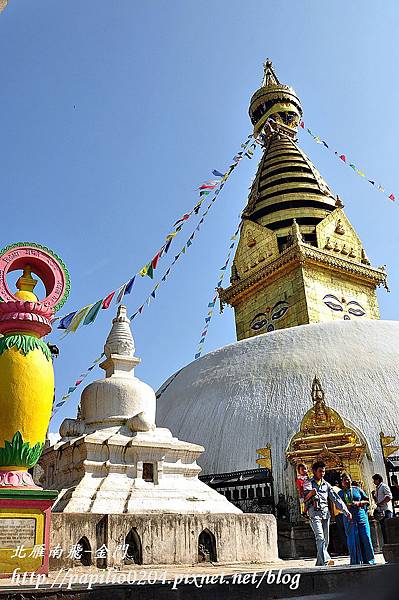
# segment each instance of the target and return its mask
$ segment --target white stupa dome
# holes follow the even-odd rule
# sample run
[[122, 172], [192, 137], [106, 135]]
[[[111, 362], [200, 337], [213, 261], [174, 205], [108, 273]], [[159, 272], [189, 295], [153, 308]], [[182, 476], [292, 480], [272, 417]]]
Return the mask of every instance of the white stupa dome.
[[226, 472], [256, 468], [256, 450], [271, 444], [275, 485], [279, 491], [293, 493], [293, 477], [287, 471], [286, 451], [291, 439], [299, 430], [302, 418], [312, 405], [310, 390], [314, 376], [318, 376], [323, 386], [327, 405], [338, 412], [347, 424], [357, 431], [367, 447], [368, 466], [367, 473], [371, 478], [371, 471], [385, 473], [379, 434], [393, 435], [399, 431], [399, 321], [352, 320], [311, 324], [278, 330], [234, 343], [212, 352], [186, 366], [161, 386], [158, 392], [158, 420], [162, 426], [170, 428], [179, 436], [204, 446], [206, 450], [199, 462], [205, 474]]

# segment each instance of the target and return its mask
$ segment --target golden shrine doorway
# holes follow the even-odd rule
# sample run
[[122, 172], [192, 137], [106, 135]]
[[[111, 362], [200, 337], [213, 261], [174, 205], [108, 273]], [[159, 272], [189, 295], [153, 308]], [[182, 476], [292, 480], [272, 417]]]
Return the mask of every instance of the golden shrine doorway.
[[359, 433], [352, 427], [345, 423], [339, 413], [326, 404], [324, 394], [319, 380], [316, 376], [313, 381], [311, 393], [313, 404], [303, 417], [300, 426], [300, 430], [292, 438], [286, 453], [288, 461], [295, 466], [303, 462], [309, 469], [316, 460], [322, 460], [326, 465], [326, 480], [333, 484], [335, 479], [344, 471], [349, 472], [354, 480], [362, 482], [363, 478], [362, 471], [362, 461], [366, 453], [366, 444]]

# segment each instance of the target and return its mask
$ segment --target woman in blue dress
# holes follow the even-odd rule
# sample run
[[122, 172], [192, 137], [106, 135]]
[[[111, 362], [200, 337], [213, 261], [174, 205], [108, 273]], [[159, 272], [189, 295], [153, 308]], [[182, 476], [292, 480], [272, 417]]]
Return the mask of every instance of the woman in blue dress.
[[369, 505], [369, 500], [364, 491], [360, 488], [352, 485], [351, 477], [345, 472], [342, 477], [342, 489], [338, 492], [341, 499], [345, 502], [353, 517], [351, 521], [347, 519], [344, 520], [345, 531], [347, 538], [347, 542], [350, 555], [350, 564], [375, 564], [375, 558], [370, 533], [370, 527], [367, 512], [367, 508]]

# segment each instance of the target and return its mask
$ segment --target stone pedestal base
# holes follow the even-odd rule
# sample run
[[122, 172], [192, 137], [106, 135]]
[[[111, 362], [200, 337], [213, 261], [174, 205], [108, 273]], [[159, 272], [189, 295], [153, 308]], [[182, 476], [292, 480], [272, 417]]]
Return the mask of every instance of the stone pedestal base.
[[49, 538], [51, 506], [58, 492], [35, 489], [0, 488], [0, 577], [8, 577], [16, 569], [20, 569], [20, 572], [32, 572], [44, 574], [48, 574], [49, 556]]
[[107, 515], [87, 513], [76, 514], [70, 513], [52, 513], [51, 544], [53, 548], [58, 545], [64, 549], [62, 555], [50, 559], [51, 570], [94, 565], [100, 568], [122, 568], [126, 565], [156, 565], [176, 564], [191, 565], [199, 562], [228, 563], [273, 562], [278, 561], [276, 521], [274, 515], [244, 514], [231, 515], [221, 514], [111, 514]]

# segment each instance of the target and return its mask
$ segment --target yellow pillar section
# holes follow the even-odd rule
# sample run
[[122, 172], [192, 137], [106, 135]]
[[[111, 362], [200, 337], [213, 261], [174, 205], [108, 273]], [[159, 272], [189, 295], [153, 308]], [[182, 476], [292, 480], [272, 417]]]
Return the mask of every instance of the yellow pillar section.
[[16, 432], [20, 431], [24, 442], [29, 442], [31, 446], [44, 442], [51, 413], [54, 390], [54, 375], [52, 361], [47, 359], [42, 350], [36, 348], [28, 352], [26, 356], [15, 347], [11, 347], [3, 352], [0, 359], [0, 440], [11, 441]]

